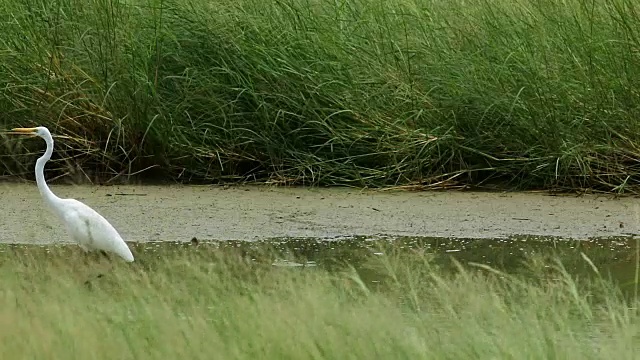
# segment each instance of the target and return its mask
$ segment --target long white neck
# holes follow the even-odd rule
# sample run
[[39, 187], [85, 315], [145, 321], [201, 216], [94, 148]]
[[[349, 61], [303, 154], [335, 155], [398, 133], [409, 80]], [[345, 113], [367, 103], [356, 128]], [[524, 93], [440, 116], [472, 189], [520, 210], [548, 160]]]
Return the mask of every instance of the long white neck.
[[47, 146], [44, 155], [39, 158], [36, 163], [35, 168], [37, 186], [40, 193], [48, 205], [53, 205], [60, 200], [50, 189], [46, 183], [44, 175], [44, 171], [45, 163], [52, 157], [54, 143], [53, 139], [50, 135], [43, 137]]

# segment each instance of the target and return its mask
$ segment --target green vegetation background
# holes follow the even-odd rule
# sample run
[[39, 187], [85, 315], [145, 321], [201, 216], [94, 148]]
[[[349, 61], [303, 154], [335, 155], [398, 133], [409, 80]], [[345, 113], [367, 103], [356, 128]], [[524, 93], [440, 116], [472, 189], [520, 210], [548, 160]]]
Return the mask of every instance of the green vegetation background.
[[[161, 1], [57, 0], [2, 0], [0, 4], [0, 122], [4, 127], [46, 125], [57, 135], [54, 163], [47, 167], [49, 178], [71, 172], [92, 181], [109, 182], [131, 180], [133, 174], [148, 180], [168, 179], [187, 182], [256, 181], [284, 184], [378, 186], [429, 186], [494, 185], [510, 188], [580, 189], [587, 188], [618, 192], [633, 189], [639, 182], [638, 129], [640, 66], [640, 5], [632, 0], [570, 1], [528, 0], [440, 1], [428, 0], [241, 0], [237, 1], [171, 0]], [[0, 152], [0, 175], [31, 178], [33, 164], [44, 143], [4, 139]]]

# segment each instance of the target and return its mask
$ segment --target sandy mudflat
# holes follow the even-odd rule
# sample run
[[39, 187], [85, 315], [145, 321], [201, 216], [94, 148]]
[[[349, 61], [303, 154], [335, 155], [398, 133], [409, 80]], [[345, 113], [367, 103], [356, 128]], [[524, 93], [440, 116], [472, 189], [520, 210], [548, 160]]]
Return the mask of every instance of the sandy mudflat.
[[[59, 186], [51, 186], [58, 196], [76, 198], [95, 208], [116, 227], [127, 241], [190, 240], [193, 236], [203, 239], [234, 240], [249, 240], [277, 237], [329, 237], [359, 235], [401, 235], [488, 238], [518, 234], [559, 236], [576, 238], [614, 236], [639, 232], [640, 200], [630, 197], [614, 199], [610, 196], [553, 196], [537, 193], [412, 192], [341, 189], [281, 188], [259, 186], [222, 188], [217, 186]], [[42, 209], [43, 204], [35, 184], [1, 184], [0, 189], [2, 216], [0, 222], [0, 241], [19, 243], [69, 241], [64, 229], [57, 219]]]

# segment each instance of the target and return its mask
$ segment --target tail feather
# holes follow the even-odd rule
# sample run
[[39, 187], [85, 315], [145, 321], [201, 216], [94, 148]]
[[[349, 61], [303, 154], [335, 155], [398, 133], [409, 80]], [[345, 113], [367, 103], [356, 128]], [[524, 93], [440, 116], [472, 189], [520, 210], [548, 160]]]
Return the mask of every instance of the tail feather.
[[123, 240], [119, 241], [114, 250], [114, 252], [127, 262], [132, 262], [134, 261], [134, 257], [131, 251], [126, 243]]

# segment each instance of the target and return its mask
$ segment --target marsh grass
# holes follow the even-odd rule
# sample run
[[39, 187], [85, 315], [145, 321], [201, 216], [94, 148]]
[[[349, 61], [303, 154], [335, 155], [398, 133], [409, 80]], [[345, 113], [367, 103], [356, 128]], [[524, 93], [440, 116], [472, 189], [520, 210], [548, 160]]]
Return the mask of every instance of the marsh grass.
[[[509, 1], [451, 2], [401, 0], [345, 1], [309, 0], [262, 1], [142, 0], [36, 1], [2, 0], [0, 20], [0, 121], [4, 126], [45, 124], [60, 137], [50, 176], [72, 175], [75, 180], [111, 183], [145, 178], [184, 181], [254, 181], [281, 184], [432, 187], [495, 186], [514, 188], [589, 189], [617, 192], [635, 191], [638, 181], [638, 99], [640, 4], [630, 0]], [[17, 143], [3, 140], [0, 174], [31, 177], [34, 155], [21, 156], [44, 147], [39, 141]]]
[[[456, 271], [445, 271], [433, 263], [431, 254], [408, 251], [393, 251], [383, 256], [374, 256], [358, 267], [347, 266], [329, 271], [322, 266], [287, 268], [274, 267], [267, 260], [275, 254], [267, 250], [260, 256], [249, 256], [236, 248], [221, 248], [210, 246], [141, 246], [135, 246], [136, 262], [129, 264], [119, 261], [87, 260], [76, 247], [3, 246], [0, 261], [3, 270], [0, 274], [0, 352], [5, 358], [58, 357], [68, 359], [106, 358], [131, 359], [171, 358], [278, 359], [417, 359], [573, 358], [590, 359], [635, 359], [639, 350], [638, 299], [624, 297], [613, 283], [597, 276], [579, 279], [567, 272], [561, 263], [532, 259], [528, 263], [537, 276], [527, 278], [508, 274], [488, 267], [459, 264]], [[379, 275], [377, 285], [358, 276], [365, 267], [375, 268]], [[102, 271], [106, 275], [85, 285], [84, 280]]]

